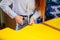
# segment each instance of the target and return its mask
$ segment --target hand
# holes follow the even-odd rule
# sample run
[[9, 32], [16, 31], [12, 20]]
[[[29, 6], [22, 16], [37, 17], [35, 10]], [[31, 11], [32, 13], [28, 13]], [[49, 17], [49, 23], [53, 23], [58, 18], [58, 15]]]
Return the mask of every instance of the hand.
[[42, 19], [42, 22], [45, 22], [46, 18], [46, 17], [45, 15]]
[[15, 20], [18, 24], [23, 25], [23, 17], [18, 15], [14, 17]]
[[31, 25], [35, 23], [35, 21], [32, 17], [30, 20], [30, 23], [29, 24]]

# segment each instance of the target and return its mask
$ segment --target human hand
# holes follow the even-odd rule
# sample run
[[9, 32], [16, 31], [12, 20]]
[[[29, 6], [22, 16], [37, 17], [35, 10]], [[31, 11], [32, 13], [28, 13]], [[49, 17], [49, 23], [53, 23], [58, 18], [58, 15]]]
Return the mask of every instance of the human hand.
[[34, 18], [31, 18], [30, 21], [29, 25], [31, 25], [35, 23], [35, 22]]
[[18, 24], [23, 25], [23, 17], [18, 15], [14, 17], [15, 20]]

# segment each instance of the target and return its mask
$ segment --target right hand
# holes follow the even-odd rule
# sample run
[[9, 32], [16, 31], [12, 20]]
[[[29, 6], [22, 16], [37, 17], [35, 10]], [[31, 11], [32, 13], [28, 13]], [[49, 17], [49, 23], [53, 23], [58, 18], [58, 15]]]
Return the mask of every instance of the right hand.
[[18, 24], [23, 25], [23, 17], [18, 15], [14, 17], [15, 20]]

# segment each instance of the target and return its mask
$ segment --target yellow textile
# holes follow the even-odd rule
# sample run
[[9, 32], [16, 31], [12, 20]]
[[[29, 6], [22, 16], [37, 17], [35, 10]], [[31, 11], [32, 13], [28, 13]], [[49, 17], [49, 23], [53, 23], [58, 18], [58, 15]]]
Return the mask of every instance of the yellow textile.
[[[17, 31], [9, 28], [7, 28], [0, 30], [0, 40], [60, 40], [60, 31], [54, 29], [47, 26], [42, 23], [41, 24], [37, 24], [29, 25], [20, 30]], [[45, 22], [47, 24], [51, 25], [60, 29], [60, 18], [56, 18]]]

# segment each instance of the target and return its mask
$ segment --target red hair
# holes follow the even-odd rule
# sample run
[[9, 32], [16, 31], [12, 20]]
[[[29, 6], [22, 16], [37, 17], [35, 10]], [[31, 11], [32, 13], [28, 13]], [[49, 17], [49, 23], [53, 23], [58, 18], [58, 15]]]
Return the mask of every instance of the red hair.
[[46, 0], [35, 0], [35, 8], [41, 12], [41, 16], [44, 22], [45, 18], [45, 10], [46, 4]]

